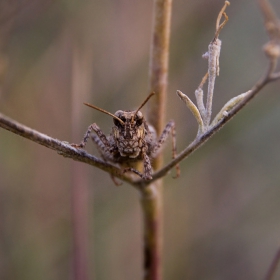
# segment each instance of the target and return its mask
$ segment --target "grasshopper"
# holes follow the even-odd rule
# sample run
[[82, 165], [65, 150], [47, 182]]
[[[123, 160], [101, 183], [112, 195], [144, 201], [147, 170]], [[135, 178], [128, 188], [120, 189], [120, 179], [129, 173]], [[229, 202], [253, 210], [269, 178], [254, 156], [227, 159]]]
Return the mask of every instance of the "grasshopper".
[[[93, 105], [86, 103], [83, 104], [113, 117], [114, 127], [113, 125], [111, 135], [106, 136], [98, 126], [96, 123], [91, 124], [88, 128], [80, 144], [70, 144], [77, 148], [84, 148], [90, 136], [96, 145], [104, 161], [107, 161], [118, 164], [124, 168], [123, 172], [133, 172], [145, 180], [152, 180], [152, 169], [151, 160], [157, 156], [162, 146], [171, 132], [172, 137], [173, 157], [174, 159], [176, 156], [175, 128], [175, 121], [169, 121], [166, 125], [161, 135], [157, 140], [155, 129], [150, 125], [148, 124], [140, 110], [155, 93], [151, 93], [139, 107], [136, 111], [129, 111], [118, 110], [113, 114]], [[143, 161], [143, 173], [132, 167], [134, 163], [138, 162]], [[179, 174], [179, 168], [177, 165], [177, 177]], [[96, 134], [91, 134], [93, 130]]]

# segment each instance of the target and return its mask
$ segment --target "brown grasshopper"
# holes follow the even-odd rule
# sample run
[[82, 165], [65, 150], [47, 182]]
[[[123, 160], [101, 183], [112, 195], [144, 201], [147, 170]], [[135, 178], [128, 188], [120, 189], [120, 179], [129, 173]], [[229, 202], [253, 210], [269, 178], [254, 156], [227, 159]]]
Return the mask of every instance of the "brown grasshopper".
[[[171, 131], [172, 135], [173, 159], [176, 155], [175, 130], [175, 125], [174, 121], [168, 122], [158, 140], [156, 138], [156, 133], [154, 128], [148, 124], [140, 110], [147, 102], [154, 93], [151, 93], [136, 111], [126, 111], [118, 110], [113, 114], [90, 104], [84, 103], [86, 105], [109, 115], [113, 117], [114, 126], [110, 135], [106, 136], [101, 130], [96, 123], [91, 124], [88, 128], [80, 144], [70, 144], [77, 148], [84, 148], [88, 139], [90, 136], [100, 152], [103, 159], [110, 162], [117, 163], [125, 167], [124, 172], [130, 171], [133, 172], [145, 180], [152, 180], [152, 173], [151, 158], [155, 158], [158, 154], [161, 148]], [[143, 161], [143, 173], [132, 167], [132, 163]], [[177, 177], [179, 174], [179, 169], [177, 165]], [[93, 131], [97, 134], [95, 135], [90, 133]]]

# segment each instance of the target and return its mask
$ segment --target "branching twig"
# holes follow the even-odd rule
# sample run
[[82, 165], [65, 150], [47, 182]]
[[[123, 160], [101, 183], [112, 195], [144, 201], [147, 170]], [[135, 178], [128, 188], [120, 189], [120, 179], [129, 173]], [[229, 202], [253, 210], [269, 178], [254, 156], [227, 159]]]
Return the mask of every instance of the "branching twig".
[[[265, 76], [260, 82], [255, 85], [252, 89], [245, 93], [243, 98], [236, 103], [236, 100], [234, 100], [234, 105], [230, 111], [224, 111], [223, 117], [219, 119], [217, 123], [212, 126], [206, 132], [201, 135], [198, 135], [196, 139], [187, 147], [174, 159], [160, 170], [155, 173], [152, 180], [157, 180], [155, 179], [160, 178], [168, 173], [177, 164], [196, 150], [206, 142], [211, 136], [217, 132], [241, 110], [253, 97], [259, 93], [264, 86], [273, 81], [280, 79], [280, 73], [276, 73], [272, 74], [270, 72], [270, 67], [269, 67]], [[234, 98], [235, 99], [238, 97]]]
[[[242, 101], [236, 105], [233, 109], [228, 112], [224, 116], [219, 122], [204, 133], [200, 135], [174, 159], [169, 163], [161, 169], [153, 174], [153, 178], [152, 181], [162, 177], [168, 173], [174, 166], [187, 157], [193, 152], [203, 145], [206, 141], [210, 139], [210, 137], [220, 130], [223, 126], [249, 102], [257, 93], [259, 93], [262, 88], [272, 80], [267, 77], [262, 81], [252, 88], [252, 89]], [[280, 79], [280, 74], [278, 78]]]
[[[205, 56], [209, 61], [208, 79], [209, 79], [207, 102], [206, 108], [204, 108], [203, 101], [203, 94], [202, 87], [207, 77], [207, 76], [204, 77], [196, 93], [196, 97], [198, 105], [198, 108], [191, 102], [189, 98], [179, 91], [179, 97], [184, 100], [187, 105], [195, 116], [199, 125], [198, 134], [195, 140], [187, 147], [174, 159], [160, 170], [155, 173], [152, 180], [155, 180], [165, 175], [177, 164], [201, 146], [214, 134], [220, 129], [237, 113], [267, 84], [280, 78], [280, 73], [274, 73], [280, 54], [280, 48], [278, 39], [278, 35], [280, 32], [275, 32], [278, 27], [280, 30], [280, 25], [274, 25], [273, 34], [268, 30], [270, 35], [271, 41], [264, 46], [264, 51], [269, 60], [269, 66], [262, 80], [255, 85], [252, 89], [243, 94], [237, 96], [228, 101], [214, 120], [211, 125], [209, 125], [211, 116], [212, 106], [212, 101], [215, 78], [219, 70], [219, 65], [218, 61], [220, 50], [210, 52], [214, 50], [213, 43], [218, 41], [217, 36], [217, 30], [220, 31], [220, 27], [223, 27], [227, 20], [227, 16], [225, 21], [220, 26], [217, 24], [215, 37], [209, 46], [209, 51]], [[268, 20], [267, 11], [269, 10], [263, 2], [262, 8], [266, 7], [265, 10], [266, 20]], [[222, 12], [225, 16], [224, 9], [229, 4], [227, 0]], [[199, 117], [199, 112], [202, 117], [204, 123], [201, 126], [201, 121]], [[274, 17], [270, 21], [277, 22]], [[218, 18], [221, 19], [221, 11]], [[261, 1], [266, 3], [266, 0]]]
[[[225, 3], [219, 14], [217, 18], [215, 34], [213, 39], [210, 43], [208, 47], [208, 51], [202, 57], [208, 60], [208, 72], [203, 78], [198, 88], [195, 92], [197, 103], [197, 108], [191, 101], [188, 97], [179, 91], [176, 92], [189, 108], [195, 117], [198, 123], [198, 137], [207, 131], [210, 127], [211, 118], [212, 112], [212, 106], [214, 91], [215, 82], [220, 70], [219, 66], [219, 62], [221, 47], [221, 40], [218, 38], [222, 28], [223, 28], [228, 20], [228, 16], [226, 15], [225, 10], [230, 4], [227, 0]], [[206, 82], [208, 78], [208, 88], [207, 92], [206, 105], [204, 105], [203, 96], [203, 86]], [[224, 15], [225, 20], [221, 23], [219, 23]]]

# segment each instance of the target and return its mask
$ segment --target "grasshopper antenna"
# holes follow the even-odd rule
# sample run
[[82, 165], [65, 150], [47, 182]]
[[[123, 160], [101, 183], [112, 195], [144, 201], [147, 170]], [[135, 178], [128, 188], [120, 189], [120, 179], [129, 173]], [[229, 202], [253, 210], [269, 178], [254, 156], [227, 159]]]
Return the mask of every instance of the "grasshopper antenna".
[[133, 114], [133, 119], [134, 119], [139, 110], [144, 106], [153, 95], [155, 95], [155, 93], [153, 92], [149, 94], [149, 95], [140, 106], [136, 111], [134, 115]]
[[123, 125], [125, 125], [125, 123], [119, 118], [113, 114], [105, 110], [95, 106], [88, 103], [84, 103], [84, 105], [85, 105], [92, 108], [97, 110], [101, 112], [111, 116], [112, 117], [116, 119]]

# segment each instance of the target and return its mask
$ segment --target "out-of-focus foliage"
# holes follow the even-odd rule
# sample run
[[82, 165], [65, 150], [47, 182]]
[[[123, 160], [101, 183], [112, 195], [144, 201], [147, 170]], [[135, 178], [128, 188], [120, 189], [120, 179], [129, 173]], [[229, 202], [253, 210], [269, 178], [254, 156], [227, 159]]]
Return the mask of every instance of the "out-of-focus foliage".
[[[148, 65], [152, 19], [152, 1], [102, 1], [2, 0], [0, 4], [0, 111], [24, 124], [57, 138], [70, 142], [79, 142], [88, 125], [95, 121], [108, 134], [113, 121], [110, 117], [84, 107], [82, 102], [89, 102], [112, 112], [121, 109], [135, 109], [148, 94]], [[279, 244], [280, 225], [279, 220], [280, 173], [279, 125], [280, 113], [279, 81], [269, 86], [219, 133], [197, 152], [181, 164], [182, 176], [178, 179], [166, 178], [164, 192], [164, 279], [247, 279], [262, 279]], [[71, 162], [52, 151], [0, 129], [0, 279], [10, 280], [19, 279], [72, 279], [71, 168]], [[116, 188], [107, 174], [90, 167], [89, 187], [90, 263], [91, 276], [97, 279], [141, 279], [142, 223], [138, 192], [126, 185]], [[197, 127], [193, 117], [175, 94], [178, 88], [194, 99], [194, 92], [207, 69], [206, 61], [201, 58], [214, 34], [216, 16], [224, 1], [174, 1], [172, 24], [167, 118], [176, 120], [179, 151], [195, 137]], [[228, 9], [229, 21], [221, 33], [222, 47], [220, 66], [221, 71], [216, 84], [214, 99], [214, 113], [218, 111], [230, 98], [249, 89], [259, 78], [268, 66], [261, 49], [267, 39], [257, 1], [234, 0]], [[90, 92], [73, 103], [72, 88], [76, 73], [73, 69], [75, 52], [80, 53], [90, 79]], [[78, 127], [80, 137], [72, 136], [74, 110], [80, 110], [83, 115]], [[167, 162], [171, 154], [171, 146], [169, 142], [165, 149]], [[275, 11], [280, 15], [280, 2], [273, 0]], [[88, 143], [88, 151], [95, 152]]]

